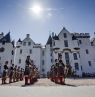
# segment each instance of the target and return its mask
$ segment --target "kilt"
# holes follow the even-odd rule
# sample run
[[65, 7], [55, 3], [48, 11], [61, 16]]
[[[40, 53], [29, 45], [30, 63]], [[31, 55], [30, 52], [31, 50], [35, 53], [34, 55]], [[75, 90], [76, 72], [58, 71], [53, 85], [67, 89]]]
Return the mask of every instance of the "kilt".
[[10, 71], [9, 76], [9, 78], [12, 78], [13, 76], [13, 71]]
[[7, 77], [7, 70], [3, 70], [2, 78], [3, 77]]

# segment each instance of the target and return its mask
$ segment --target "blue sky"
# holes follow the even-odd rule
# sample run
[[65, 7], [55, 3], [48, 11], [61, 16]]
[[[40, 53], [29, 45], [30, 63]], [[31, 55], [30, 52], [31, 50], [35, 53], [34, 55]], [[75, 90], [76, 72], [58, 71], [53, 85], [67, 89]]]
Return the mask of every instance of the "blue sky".
[[[12, 38], [13, 40], [14, 38], [16, 42], [18, 39], [19, 38], [24, 39], [27, 33], [32, 35], [31, 36], [31, 37], [34, 41], [35, 42], [45, 44], [47, 40], [49, 35], [51, 32], [55, 32], [57, 34], [60, 32], [64, 25], [70, 32], [77, 32], [82, 33], [82, 32], [86, 33], [90, 33], [92, 37], [93, 36], [95, 31], [95, 0], [0, 0], [0, 32], [4, 32], [6, 34], [10, 30]], [[49, 8], [52, 9], [52, 10], [44, 12], [41, 18], [36, 17], [29, 9], [34, 3], [38, 3], [39, 4], [45, 9], [45, 8]]]

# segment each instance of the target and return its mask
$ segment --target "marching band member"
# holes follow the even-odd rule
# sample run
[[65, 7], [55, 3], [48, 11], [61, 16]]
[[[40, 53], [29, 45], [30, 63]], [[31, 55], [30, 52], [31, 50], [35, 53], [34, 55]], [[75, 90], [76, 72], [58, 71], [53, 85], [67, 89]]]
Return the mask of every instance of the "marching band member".
[[10, 65], [9, 72], [9, 83], [12, 83], [13, 76], [14, 70], [14, 65], [13, 63], [11, 67]]
[[25, 75], [24, 73], [25, 77], [25, 85], [28, 85], [28, 80], [30, 71], [29, 73], [29, 65], [26, 65], [25, 68]]
[[5, 62], [3, 73], [2, 76], [2, 84], [6, 84], [7, 75], [8, 71], [8, 61]]
[[26, 63], [25, 68], [25, 85], [26, 85], [30, 84], [28, 83], [30, 71], [30, 67], [29, 66], [31, 65], [31, 61], [30, 56], [27, 56], [25, 63]]
[[58, 83], [62, 84], [66, 83], [64, 81], [64, 69], [65, 65], [63, 64], [62, 60], [59, 60], [58, 71], [58, 78], [60, 82]]

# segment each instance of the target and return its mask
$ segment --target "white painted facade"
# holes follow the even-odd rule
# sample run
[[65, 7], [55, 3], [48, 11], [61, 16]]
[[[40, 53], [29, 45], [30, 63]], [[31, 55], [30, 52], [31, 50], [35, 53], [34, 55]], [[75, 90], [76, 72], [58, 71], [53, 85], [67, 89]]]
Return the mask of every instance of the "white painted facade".
[[41, 56], [42, 54], [42, 48], [41, 44], [35, 44], [32, 39], [31, 39], [29, 34], [27, 34], [25, 39], [22, 41], [18, 41], [16, 45], [15, 53], [14, 60], [14, 64], [23, 68], [25, 68], [25, 63], [27, 56], [31, 56], [30, 57], [34, 62], [34, 63], [37, 67], [40, 73], [41, 68], [41, 64], [42, 60], [41, 62], [42, 58]]
[[[90, 41], [90, 37], [89, 33], [71, 33], [65, 28], [64, 27], [58, 35], [55, 35], [53, 32], [52, 34], [49, 38], [44, 48], [41, 44], [38, 44], [36, 43], [31, 39], [29, 34], [26, 35], [25, 39], [21, 41], [20, 39], [17, 41], [15, 49], [15, 54], [13, 55], [11, 55], [11, 51], [15, 48], [13, 48], [11, 43], [7, 43], [4, 45], [3, 46], [0, 42], [0, 48], [3, 47], [7, 50], [6, 51], [2, 53], [0, 53], [1, 60], [0, 61], [1, 64], [4, 64], [5, 60], [7, 60], [9, 61], [14, 59], [14, 64], [19, 66], [23, 68], [25, 68], [25, 61], [27, 56], [29, 55], [34, 62], [35, 65], [37, 66], [41, 77], [45, 77], [46, 76], [48, 71], [50, 71], [50, 68], [52, 64], [54, 64], [55, 59], [59, 58], [58, 57], [58, 54], [61, 53], [62, 55], [62, 59], [65, 64], [68, 64], [72, 66], [72, 68], [76, 73], [76, 75], [82, 76], [83, 73], [88, 73], [92, 74], [95, 73], [95, 39], [91, 40]], [[1, 39], [1, 35], [0, 37]]]
[[[51, 49], [53, 49], [53, 63], [54, 61], [54, 60], [58, 58], [58, 53], [61, 53], [62, 54], [62, 58], [64, 63], [67, 64], [71, 65], [73, 70], [76, 72], [76, 75], [82, 76], [82, 73], [87, 73], [91, 74], [95, 73], [95, 39], [93, 42], [93, 47], [91, 44], [89, 33], [84, 34], [80, 33], [79, 32], [77, 36], [77, 33], [70, 33], [69, 30], [68, 32], [66, 28], [63, 28], [61, 32], [59, 33], [57, 37], [59, 39], [53, 39], [53, 37], [55, 37], [56, 35], [54, 36], [54, 33], [52, 36], [52, 44]], [[68, 58], [65, 57], [65, 53], [68, 53], [69, 56], [69, 60]], [[67, 41], [68, 46], [66, 48], [64, 41]], [[74, 59], [74, 55], [75, 53], [77, 58]], [[76, 37], [76, 39], [72, 39], [72, 37]], [[64, 37], [64, 35], [65, 33], [66, 37]], [[48, 70], [51, 68], [47, 69], [49, 68], [46, 69]], [[68, 59], [69, 61], [69, 62], [68, 64]], [[50, 62], [49, 66], [51, 64]], [[48, 57], [47, 60], [49, 59]], [[81, 44], [80, 42], [81, 40]], [[66, 60], [67, 59], [67, 63]], [[48, 45], [49, 47], [49, 44]]]

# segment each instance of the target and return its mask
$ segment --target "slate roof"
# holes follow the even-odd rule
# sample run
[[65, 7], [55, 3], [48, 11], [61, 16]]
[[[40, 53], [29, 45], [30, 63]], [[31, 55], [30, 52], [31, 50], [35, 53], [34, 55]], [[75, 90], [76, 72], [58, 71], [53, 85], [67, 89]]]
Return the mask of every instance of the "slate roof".
[[53, 38], [55, 40], [59, 40], [59, 38], [56, 34]]
[[52, 44], [52, 39], [51, 35], [50, 35], [46, 44], [50, 44], [51, 47]]
[[10, 33], [11, 32], [7, 33], [4, 37], [0, 39], [0, 43], [5, 42], [6, 43], [10, 43], [11, 41], [10, 37]]

